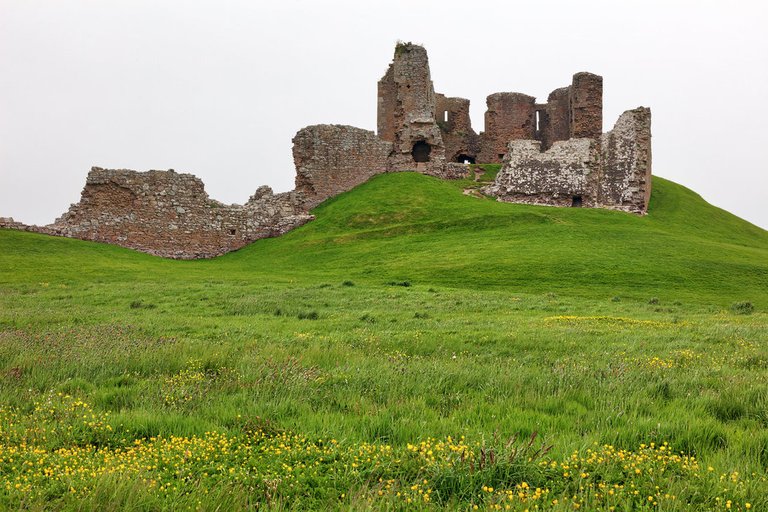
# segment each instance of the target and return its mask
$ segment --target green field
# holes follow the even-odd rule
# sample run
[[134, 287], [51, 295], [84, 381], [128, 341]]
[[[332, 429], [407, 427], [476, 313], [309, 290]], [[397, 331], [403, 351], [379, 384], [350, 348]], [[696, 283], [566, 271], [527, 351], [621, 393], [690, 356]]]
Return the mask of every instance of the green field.
[[461, 193], [475, 182], [447, 182], [411, 173], [383, 175], [316, 208], [316, 220], [282, 237], [264, 240], [224, 257], [205, 261], [168, 261], [112, 246], [0, 229], [0, 509], [111, 510], [371, 509], [540, 510], [767, 510], [768, 499], [768, 232], [710, 205], [686, 188], [656, 177], [649, 215], [643, 217], [612, 211], [503, 204]]

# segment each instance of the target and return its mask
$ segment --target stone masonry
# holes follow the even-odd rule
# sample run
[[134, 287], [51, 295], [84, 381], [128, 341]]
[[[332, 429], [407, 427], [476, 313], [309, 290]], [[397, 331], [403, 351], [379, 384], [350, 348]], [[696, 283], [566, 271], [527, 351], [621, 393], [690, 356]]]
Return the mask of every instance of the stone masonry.
[[343, 125], [314, 125], [301, 129], [293, 139], [293, 154], [296, 170], [295, 191], [274, 195], [269, 187], [260, 187], [245, 205], [225, 205], [209, 198], [200, 179], [171, 170], [142, 172], [91, 168], [80, 200], [50, 226], [28, 226], [0, 216], [0, 228], [16, 229], [115, 244], [164, 257], [183, 259], [208, 258], [227, 253], [262, 238], [278, 236], [313, 219], [309, 211], [327, 199], [351, 189], [375, 175], [388, 172], [415, 171], [445, 179], [460, 179], [469, 176], [469, 167], [463, 162], [504, 163], [494, 183], [482, 191], [501, 200], [544, 205], [612, 208], [642, 214], [647, 210], [651, 189], [651, 110], [642, 107], [623, 113], [612, 130], [602, 135], [602, 77], [589, 73], [575, 73], [569, 86], [552, 91], [545, 104], [538, 104], [534, 97], [510, 91], [488, 95], [484, 131], [478, 135], [471, 127], [468, 99], [447, 97], [434, 91], [426, 49], [410, 43], [397, 43], [392, 62], [378, 84], [377, 133]]
[[312, 216], [306, 213], [298, 195], [293, 192], [274, 195], [269, 187], [260, 187], [245, 205], [225, 205], [209, 198], [201, 181], [193, 175], [176, 173], [172, 170], [140, 172], [128, 170], [113, 170], [94, 167], [89, 173], [80, 200], [50, 226], [23, 226], [25, 230], [119, 245], [162, 257], [182, 259], [210, 258], [238, 249], [258, 239], [280, 235], [311, 220]]
[[645, 212], [650, 198], [651, 178], [650, 109], [640, 108], [622, 113], [613, 130], [597, 138], [574, 138], [564, 141], [556, 141], [549, 150], [541, 151], [542, 142], [534, 140], [513, 140], [509, 142], [507, 155], [494, 183], [484, 189], [484, 193], [496, 197], [502, 201], [555, 206], [575, 206], [609, 208], [641, 214]]
[[295, 190], [303, 196], [305, 209], [313, 208], [327, 198], [335, 196], [364, 182], [374, 175], [388, 171], [388, 160], [394, 144], [378, 139], [373, 132], [349, 126], [333, 125], [315, 125], [300, 130], [293, 139], [293, 155], [296, 168], [296, 185]]

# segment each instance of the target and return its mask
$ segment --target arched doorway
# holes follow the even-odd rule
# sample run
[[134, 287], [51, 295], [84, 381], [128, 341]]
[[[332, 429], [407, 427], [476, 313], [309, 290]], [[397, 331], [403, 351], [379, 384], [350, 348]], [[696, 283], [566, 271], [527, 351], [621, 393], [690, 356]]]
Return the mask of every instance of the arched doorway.
[[455, 161], [459, 163], [465, 163], [474, 164], [477, 162], [476, 161], [475, 157], [468, 155], [464, 154], [460, 154], [456, 156]]
[[412, 151], [412, 156], [415, 162], [429, 162], [430, 158], [431, 146], [424, 141], [417, 141], [414, 145]]

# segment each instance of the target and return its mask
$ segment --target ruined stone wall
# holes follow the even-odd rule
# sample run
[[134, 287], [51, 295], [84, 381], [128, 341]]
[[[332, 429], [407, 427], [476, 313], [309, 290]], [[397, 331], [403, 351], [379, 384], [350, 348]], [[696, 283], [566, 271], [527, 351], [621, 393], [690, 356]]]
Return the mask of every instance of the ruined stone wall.
[[649, 108], [640, 107], [623, 113], [611, 131], [603, 135], [601, 140], [602, 152], [602, 175], [600, 181], [600, 192], [601, 204], [606, 207], [639, 213], [644, 213], [647, 209], [651, 191], [651, 113]]
[[565, 141], [555, 141], [550, 149], [540, 153], [540, 142], [531, 140], [510, 141], [508, 148], [508, 153], [494, 183], [484, 189], [485, 193], [496, 197], [501, 201], [560, 206], [576, 206], [608, 208], [642, 214], [647, 211], [651, 190], [651, 118], [650, 109], [640, 108], [622, 113], [613, 130], [601, 136], [599, 140], [592, 138], [572, 138]]
[[316, 206], [326, 199], [347, 191], [364, 182], [374, 175], [388, 171], [388, 158], [392, 150], [392, 143], [379, 139], [373, 132], [349, 126], [337, 125], [313, 125], [300, 130], [293, 139], [293, 154], [296, 171], [295, 191], [301, 194], [307, 210]]
[[465, 158], [469, 159], [473, 164], [479, 152], [479, 137], [472, 128], [469, 111], [470, 103], [468, 99], [453, 97], [448, 97], [436, 92], [435, 97], [435, 119], [441, 131], [445, 149], [446, 161], [463, 163]]
[[[390, 170], [402, 171], [415, 170], [429, 174], [435, 174], [441, 172], [445, 159], [445, 150], [440, 130], [435, 120], [435, 95], [430, 73], [427, 53], [423, 47], [409, 43], [399, 43], [396, 47], [393, 61], [379, 84], [379, 96], [378, 123], [381, 139], [393, 141], [393, 148], [389, 163]], [[421, 159], [417, 146], [418, 142], [428, 145], [426, 161], [416, 161]], [[390, 132], [394, 133], [390, 140]]]
[[570, 92], [571, 125], [570, 132], [572, 138], [585, 137], [599, 139], [602, 134], [602, 77], [591, 73], [581, 72], [573, 76]]
[[534, 140], [536, 132], [536, 106], [534, 97], [519, 93], [503, 92], [491, 94], [487, 98], [487, 110], [485, 114], [485, 131], [480, 135], [481, 147], [478, 161], [484, 163], [500, 163], [507, 150], [507, 144], [512, 140]]
[[398, 90], [394, 78], [394, 65], [390, 65], [385, 74], [378, 83], [377, 118], [377, 131], [378, 137], [385, 141], [395, 142], [396, 120]]
[[209, 258], [235, 250], [258, 239], [280, 235], [314, 218], [302, 210], [300, 202], [294, 193], [272, 194], [270, 187], [261, 187], [245, 205], [225, 205], [209, 198], [201, 181], [193, 175], [166, 171], [139, 172], [128, 170], [112, 170], [93, 167], [89, 174], [79, 202], [52, 224], [35, 230], [40, 232], [118, 245], [165, 257], [182, 259]]
[[450, 98], [434, 92], [425, 48], [409, 43], [398, 43], [392, 62], [378, 84], [377, 133], [348, 126], [319, 124], [301, 129], [294, 138], [293, 154], [296, 167], [296, 190], [275, 196], [269, 187], [260, 187], [244, 206], [227, 206], [208, 198], [201, 181], [192, 175], [165, 171], [141, 172], [93, 168], [89, 174], [80, 202], [49, 226], [28, 226], [8, 218], [0, 218], [0, 228], [19, 229], [110, 243], [169, 258], [208, 258], [229, 252], [261, 238], [280, 235], [314, 218], [306, 212], [329, 198], [349, 190], [377, 174], [394, 171], [416, 171], [446, 179], [468, 178], [469, 167], [455, 161], [475, 158], [480, 163], [504, 162], [495, 182], [483, 191], [504, 201], [563, 206], [606, 207], [644, 214], [651, 193], [651, 160], [650, 109], [640, 108], [623, 113], [612, 131], [602, 136], [602, 77], [589, 73], [575, 73], [571, 85], [551, 92], [546, 104], [536, 104], [534, 97], [518, 93], [497, 93], [488, 95], [485, 130], [479, 137], [471, 127], [468, 99]]
[[540, 129], [537, 139], [542, 141], [542, 147], [544, 150], [548, 149], [557, 141], [566, 140], [570, 138], [570, 87], [565, 87], [554, 90], [550, 93], [546, 104], [543, 109], [543, 114], [540, 120]]
[[483, 190], [488, 195], [496, 196], [500, 201], [515, 202], [543, 205], [571, 206], [578, 200], [578, 206], [593, 207], [597, 205], [599, 165], [599, 144], [592, 139], [572, 139], [565, 141], [556, 141], [548, 151], [541, 152], [541, 142], [533, 140], [512, 140], [508, 146], [508, 153], [494, 183]]

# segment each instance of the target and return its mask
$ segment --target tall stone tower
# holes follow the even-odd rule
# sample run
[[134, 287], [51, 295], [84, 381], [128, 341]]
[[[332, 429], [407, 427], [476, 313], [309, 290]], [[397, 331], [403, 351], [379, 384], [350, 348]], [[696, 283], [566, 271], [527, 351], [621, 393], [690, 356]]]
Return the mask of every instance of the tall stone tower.
[[378, 83], [378, 136], [382, 139], [393, 143], [393, 151], [390, 161], [390, 170], [395, 171], [416, 170], [422, 172], [440, 171], [445, 164], [445, 149], [440, 130], [435, 119], [435, 95], [430, 73], [427, 53], [424, 47], [408, 43], [399, 43], [396, 47], [393, 61], [384, 76]]

